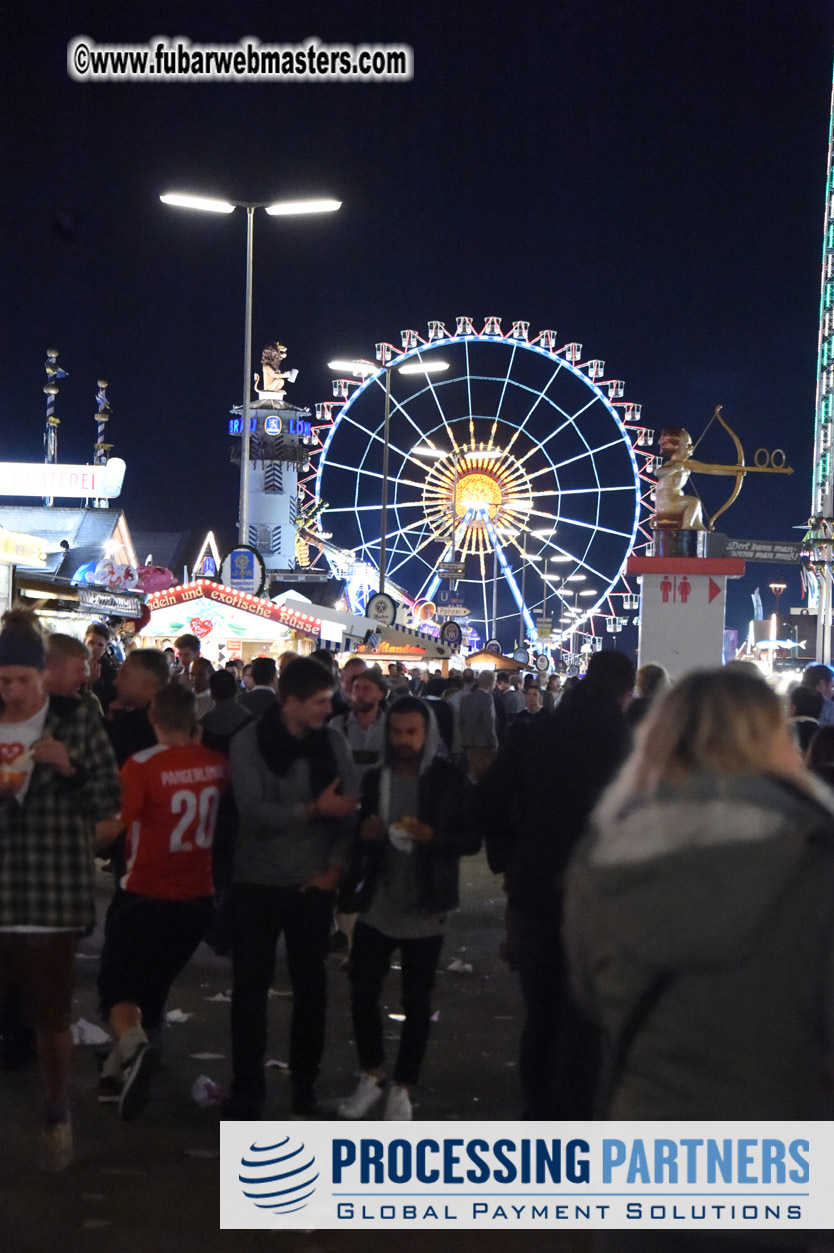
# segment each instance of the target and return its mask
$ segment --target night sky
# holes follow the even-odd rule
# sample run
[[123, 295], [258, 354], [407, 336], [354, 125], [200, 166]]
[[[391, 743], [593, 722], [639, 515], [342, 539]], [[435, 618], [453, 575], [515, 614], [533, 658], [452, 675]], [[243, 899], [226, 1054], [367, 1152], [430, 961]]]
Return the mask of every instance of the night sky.
[[[134, 530], [203, 527], [234, 532], [238, 482], [229, 460], [228, 415], [242, 388], [245, 217], [186, 213], [159, 204], [163, 190], [193, 190], [246, 201], [325, 193], [344, 200], [339, 214], [307, 219], [256, 218], [253, 349], [280, 338], [301, 375], [288, 397], [305, 407], [332, 398], [327, 361], [335, 356], [373, 356], [374, 342], [466, 313], [480, 326], [488, 314], [557, 329], [560, 344], [574, 339], [626, 383], [625, 398], [642, 403], [646, 426], [685, 425], [697, 438], [718, 402], [751, 456], [758, 446], [784, 448], [797, 473], [790, 479], [750, 478], [720, 527], [742, 538], [795, 539], [809, 512], [822, 228], [834, 30], [834, 4], [809, 0], [675, 4], [634, 0], [502, 4], [486, 1], [279, 5], [64, 4], [6, 36], [2, 53], [3, 311], [0, 332], [0, 457], [33, 461], [42, 458], [45, 348], [56, 346], [67, 374], [58, 399], [60, 461], [91, 460], [97, 377], [107, 377], [113, 414], [108, 433], [128, 467], [121, 503]], [[66, 72], [66, 42], [79, 34], [101, 42], [142, 42], [161, 34], [220, 44], [253, 34], [263, 42], [405, 42], [415, 49], [411, 83], [97, 85], [71, 82]], [[788, 577], [790, 603], [800, 603], [797, 571], [761, 565], [730, 591], [728, 624], [743, 630], [757, 583], [770, 610], [769, 580]], [[697, 455], [722, 462], [734, 457], [730, 439], [713, 428]], [[703, 488], [707, 500], [723, 500], [719, 480]]]

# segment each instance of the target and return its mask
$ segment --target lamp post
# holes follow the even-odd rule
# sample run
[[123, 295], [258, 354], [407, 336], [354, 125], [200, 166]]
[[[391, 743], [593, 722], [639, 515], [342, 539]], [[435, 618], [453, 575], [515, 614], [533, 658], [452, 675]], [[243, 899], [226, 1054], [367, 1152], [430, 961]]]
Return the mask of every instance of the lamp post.
[[271, 216], [304, 215], [335, 211], [341, 207], [341, 201], [323, 198], [299, 201], [264, 202], [227, 201], [177, 192], [168, 192], [159, 197], [163, 203], [177, 207], [224, 214], [232, 213], [237, 208], [245, 208], [247, 219], [245, 286], [245, 310], [244, 365], [241, 444], [241, 470], [238, 541], [242, 545], [248, 543], [249, 500], [250, 405], [251, 375], [253, 244], [254, 211], [261, 207]]
[[[382, 486], [379, 579], [379, 593], [384, 594], [387, 563], [387, 528], [389, 471], [391, 375], [394, 368], [391, 345], [380, 343], [377, 347], [377, 355], [381, 363], [381, 367], [369, 362], [358, 360], [335, 360], [328, 363], [329, 368], [346, 372], [365, 378], [378, 372], [380, 368], [385, 371]], [[407, 361], [397, 367], [398, 373], [405, 375], [438, 373], [450, 368], [447, 362], [431, 359], [427, 361]]]

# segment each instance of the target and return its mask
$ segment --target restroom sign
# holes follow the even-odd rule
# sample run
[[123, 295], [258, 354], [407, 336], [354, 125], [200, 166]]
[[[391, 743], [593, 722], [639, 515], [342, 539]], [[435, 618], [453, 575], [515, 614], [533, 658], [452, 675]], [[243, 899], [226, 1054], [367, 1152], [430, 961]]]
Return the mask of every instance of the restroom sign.
[[723, 661], [723, 639], [727, 576], [736, 577], [743, 572], [744, 562], [725, 559], [639, 558], [629, 559], [628, 575], [640, 575], [641, 583], [638, 665], [652, 663], [664, 666], [673, 678], [693, 669], [720, 666]]

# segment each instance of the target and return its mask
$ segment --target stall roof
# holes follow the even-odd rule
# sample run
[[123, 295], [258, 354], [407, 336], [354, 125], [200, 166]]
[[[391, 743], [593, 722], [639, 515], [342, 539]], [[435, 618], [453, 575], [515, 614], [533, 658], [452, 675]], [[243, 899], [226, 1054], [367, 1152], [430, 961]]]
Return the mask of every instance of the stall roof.
[[496, 670], [518, 671], [531, 669], [530, 665], [521, 663], [514, 658], [508, 657], [485, 650], [480, 651], [467, 655], [464, 659], [466, 665], [490, 663], [495, 665]]
[[[129, 563], [133, 565], [136, 557], [123, 510], [117, 509], [70, 508], [39, 506], [0, 506], [0, 526], [10, 530], [36, 535], [46, 542], [47, 550], [44, 572], [57, 578], [70, 579], [79, 566], [90, 560], [100, 560], [107, 543], [115, 540], [125, 550]], [[68, 545], [68, 550], [61, 547], [62, 541]]]

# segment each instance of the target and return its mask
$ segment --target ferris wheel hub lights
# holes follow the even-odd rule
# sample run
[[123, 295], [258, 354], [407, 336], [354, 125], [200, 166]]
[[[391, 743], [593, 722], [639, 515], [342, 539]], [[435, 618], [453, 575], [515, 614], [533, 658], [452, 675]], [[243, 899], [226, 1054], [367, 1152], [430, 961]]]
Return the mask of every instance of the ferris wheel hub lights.
[[164, 193], [160, 197], [161, 202], [174, 206], [211, 212], [228, 214], [234, 212], [236, 206], [230, 202], [218, 199], [181, 193]]
[[341, 206], [342, 202], [331, 198], [319, 198], [296, 201], [283, 201], [264, 206], [267, 213], [272, 216], [297, 215], [313, 214], [337, 211]]

